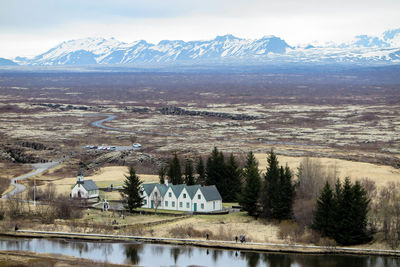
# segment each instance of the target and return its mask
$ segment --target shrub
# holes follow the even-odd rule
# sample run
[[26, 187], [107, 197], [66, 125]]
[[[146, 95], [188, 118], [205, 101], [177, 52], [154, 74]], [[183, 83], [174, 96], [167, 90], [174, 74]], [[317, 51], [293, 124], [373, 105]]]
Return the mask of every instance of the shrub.
[[290, 242], [297, 241], [298, 241], [304, 232], [304, 229], [301, 227], [295, 222], [287, 220], [284, 221], [281, 221], [280, 225], [279, 223], [279, 238], [284, 239]]

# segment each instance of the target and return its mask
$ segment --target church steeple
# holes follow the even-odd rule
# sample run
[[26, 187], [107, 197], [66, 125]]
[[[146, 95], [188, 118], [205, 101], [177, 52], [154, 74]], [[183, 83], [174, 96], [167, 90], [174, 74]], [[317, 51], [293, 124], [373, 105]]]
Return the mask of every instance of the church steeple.
[[79, 171], [77, 175], [77, 184], [83, 184], [84, 182], [84, 178], [82, 169], [79, 169]]

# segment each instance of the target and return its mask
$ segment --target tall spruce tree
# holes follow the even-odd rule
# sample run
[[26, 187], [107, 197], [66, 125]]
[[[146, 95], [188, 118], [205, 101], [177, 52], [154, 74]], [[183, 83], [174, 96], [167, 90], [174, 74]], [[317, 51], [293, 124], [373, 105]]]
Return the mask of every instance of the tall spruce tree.
[[163, 167], [160, 167], [159, 172], [158, 172], [160, 184], [164, 184], [165, 182], [166, 177], [167, 173], [167, 168], [165, 166], [161, 166]]
[[227, 194], [225, 200], [225, 201], [230, 202], [236, 202], [237, 200], [237, 195], [240, 194], [242, 185], [242, 172], [236, 159], [232, 153], [231, 153], [229, 158], [226, 164], [225, 174], [226, 180], [226, 188]]
[[279, 189], [280, 193], [278, 197], [278, 203], [274, 204], [275, 208], [273, 211], [272, 217], [279, 220], [285, 220], [293, 218], [293, 208], [292, 210], [295, 194], [295, 187], [292, 181], [292, 174], [290, 169], [287, 164], [284, 169], [282, 165], [280, 168], [279, 185]]
[[125, 179], [124, 184], [121, 191], [121, 195], [126, 208], [131, 212], [135, 209], [141, 207], [143, 204], [143, 199], [141, 186], [142, 182], [136, 174], [135, 168], [131, 167], [129, 169], [129, 175], [125, 175], [126, 181]]
[[185, 181], [186, 185], [194, 185], [194, 178], [193, 163], [191, 159], [186, 159], [185, 162]]
[[333, 237], [335, 234], [335, 229], [336, 221], [334, 217], [334, 212], [333, 207], [335, 206], [333, 191], [327, 181], [322, 190], [318, 199], [317, 200], [316, 209], [314, 213], [313, 220], [312, 228], [320, 232], [322, 236]]
[[352, 185], [350, 180], [347, 176], [343, 185], [341, 194], [342, 194], [340, 202], [338, 202], [336, 211], [337, 217], [335, 218], [337, 222], [336, 236], [336, 240], [339, 244], [346, 245], [351, 245], [363, 243], [369, 241], [370, 237], [367, 232], [366, 226], [367, 226], [367, 216], [369, 200], [364, 189], [363, 189], [359, 183]]
[[270, 218], [274, 218], [275, 212], [278, 207], [276, 206], [279, 204], [280, 198], [279, 184], [280, 174], [279, 161], [278, 163], [277, 157], [272, 148], [267, 159], [268, 166], [267, 167], [267, 171], [264, 176], [263, 188], [262, 193], [262, 213], [263, 217]]
[[217, 185], [223, 180], [223, 174], [225, 165], [224, 161], [224, 157], [222, 153], [218, 151], [217, 147], [214, 147], [214, 148], [207, 160], [206, 173], [206, 184], [209, 185], [215, 185], [218, 187]]
[[196, 167], [196, 171], [198, 175], [196, 182], [197, 184], [204, 185], [206, 184], [206, 172], [204, 162], [201, 156], [200, 156], [197, 163]]
[[172, 160], [170, 161], [168, 170], [168, 174], [169, 180], [172, 184], [176, 185], [177, 184], [181, 184], [183, 183], [182, 179], [182, 175], [180, 162], [178, 157], [176, 153], [174, 153], [174, 156]]
[[[335, 239], [335, 241], [342, 245], [353, 245], [368, 242], [371, 238], [367, 231], [367, 216], [369, 201], [366, 192], [357, 181], [353, 186], [347, 177], [342, 185], [339, 180], [336, 182], [334, 194], [332, 198], [332, 203], [329, 204], [329, 193], [326, 192], [325, 186], [317, 203], [317, 210], [314, 215], [314, 220], [313, 227], [321, 232], [322, 234]], [[325, 205], [320, 205], [321, 201]]]
[[371, 241], [371, 236], [367, 229], [367, 215], [369, 208], [370, 199], [369, 199], [366, 191], [361, 185], [359, 181], [356, 181], [352, 188], [353, 194], [352, 212], [354, 231], [353, 230], [354, 240], [358, 243], [363, 243]]
[[215, 185], [220, 193], [223, 200], [224, 202], [228, 194], [226, 186], [227, 181], [226, 174], [225, 176], [225, 171], [226, 167], [223, 153], [219, 151], [215, 146], [210, 156], [207, 160], [206, 173], [206, 185]]
[[260, 174], [258, 167], [258, 164], [252, 152], [249, 152], [244, 170], [244, 174], [245, 182], [241, 193], [238, 197], [239, 203], [246, 212], [251, 216], [257, 216], [259, 212], [258, 207], [258, 202], [259, 198], [261, 181]]

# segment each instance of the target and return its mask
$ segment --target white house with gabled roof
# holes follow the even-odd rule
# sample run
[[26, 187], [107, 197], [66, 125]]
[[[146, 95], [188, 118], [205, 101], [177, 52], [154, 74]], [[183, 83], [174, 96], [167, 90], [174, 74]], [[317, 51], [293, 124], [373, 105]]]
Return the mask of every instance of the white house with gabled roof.
[[204, 186], [196, 185], [188, 186], [184, 184], [175, 185], [154, 183], [150, 184], [142, 184], [143, 189], [141, 194], [144, 198], [143, 208], [152, 208], [193, 212], [210, 212], [222, 210], [222, 199], [216, 187], [214, 186]]
[[93, 180], [84, 180], [84, 176], [83, 175], [82, 170], [78, 172], [76, 185], [72, 188], [71, 197], [74, 198], [82, 198], [87, 199], [98, 198], [99, 196], [99, 190], [97, 186]]

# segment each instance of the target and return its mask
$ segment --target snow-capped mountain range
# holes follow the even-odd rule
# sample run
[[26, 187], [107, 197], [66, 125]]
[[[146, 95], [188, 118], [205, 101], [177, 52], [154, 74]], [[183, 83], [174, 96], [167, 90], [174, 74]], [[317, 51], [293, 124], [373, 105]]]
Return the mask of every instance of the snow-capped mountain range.
[[100, 38], [89, 38], [67, 41], [60, 44], [46, 52], [32, 58], [25, 58], [17, 57], [14, 61], [21, 65], [62, 65], [127, 64], [188, 63], [262, 63], [270, 62], [285, 63], [300, 62], [323, 63], [369, 63], [373, 64], [390, 63], [400, 63], [400, 28], [384, 32], [381, 37], [362, 35], [356, 36], [353, 42], [338, 44], [291, 46], [283, 39], [273, 36], [266, 36], [260, 39], [244, 39], [229, 35], [219, 36], [212, 40], [204, 41], [192, 41], [186, 42], [179, 40], [164, 40], [155, 45], [142, 40], [131, 43], [125, 43], [112, 38], [108, 39]]

